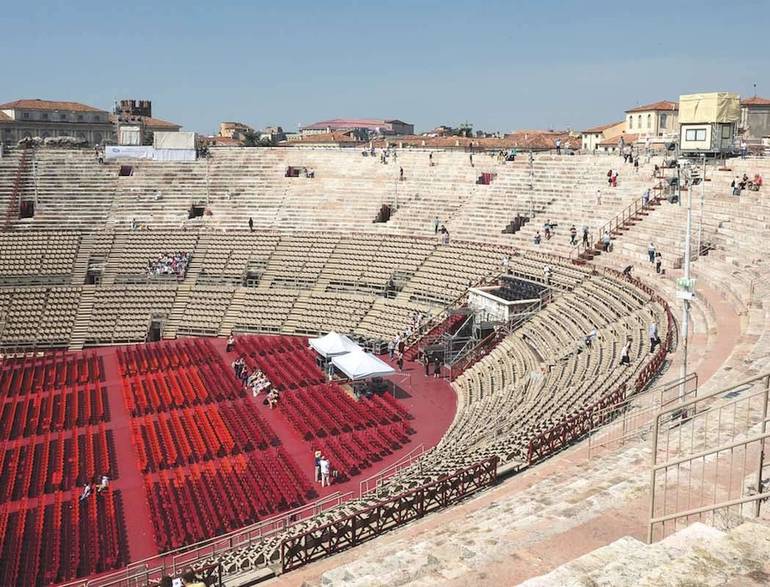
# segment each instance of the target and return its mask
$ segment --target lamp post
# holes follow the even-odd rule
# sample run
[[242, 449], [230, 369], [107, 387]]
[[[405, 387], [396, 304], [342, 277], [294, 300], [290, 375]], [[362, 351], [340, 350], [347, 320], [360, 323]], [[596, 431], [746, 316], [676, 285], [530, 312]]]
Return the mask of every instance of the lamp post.
[[[692, 294], [692, 285], [690, 279], [690, 258], [692, 211], [692, 186], [688, 186], [688, 199], [686, 225], [684, 260], [684, 281], [682, 290], [683, 310], [682, 327], [683, 343], [682, 384], [679, 398], [683, 402], [686, 389], [685, 378], [687, 374], [688, 358], [689, 321], [690, 307], [690, 298]], [[680, 206], [681, 204], [681, 189], [678, 187], [680, 196]]]

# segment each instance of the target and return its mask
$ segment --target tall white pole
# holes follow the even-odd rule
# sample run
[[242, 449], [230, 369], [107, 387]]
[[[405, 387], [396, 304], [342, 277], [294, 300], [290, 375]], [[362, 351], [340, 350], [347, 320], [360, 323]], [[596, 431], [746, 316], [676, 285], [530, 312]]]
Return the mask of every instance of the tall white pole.
[[[680, 391], [680, 400], [684, 401], [685, 388], [686, 384], [684, 380], [687, 374], [688, 355], [689, 319], [690, 302], [686, 295], [683, 298], [683, 317], [682, 321], [683, 353], [682, 374], [683, 382]], [[690, 283], [690, 259], [692, 210], [692, 186], [688, 186], [688, 199], [685, 242], [684, 261], [684, 275], [686, 287], [686, 292], [691, 292]], [[681, 187], [680, 189], [680, 201], [681, 199]]]
[[704, 206], [705, 192], [706, 170], [706, 159], [705, 154], [702, 157], [701, 189], [700, 192], [700, 214], [698, 232], [698, 238], [697, 259], [702, 255], [702, 234], [703, 226]]

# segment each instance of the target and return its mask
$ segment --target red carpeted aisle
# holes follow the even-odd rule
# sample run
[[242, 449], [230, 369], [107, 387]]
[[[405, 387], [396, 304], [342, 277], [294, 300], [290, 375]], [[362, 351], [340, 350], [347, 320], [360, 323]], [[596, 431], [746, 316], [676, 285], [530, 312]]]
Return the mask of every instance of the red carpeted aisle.
[[121, 490], [125, 516], [125, 527], [128, 540], [130, 560], [135, 562], [154, 555], [158, 552], [154, 542], [150, 517], [142, 476], [137, 466], [137, 457], [136, 450], [132, 443], [129, 425], [130, 417], [126, 410], [122, 389], [122, 382], [114, 348], [107, 348], [98, 350], [103, 359], [107, 386], [113, 438], [120, 477], [112, 483], [113, 488]]

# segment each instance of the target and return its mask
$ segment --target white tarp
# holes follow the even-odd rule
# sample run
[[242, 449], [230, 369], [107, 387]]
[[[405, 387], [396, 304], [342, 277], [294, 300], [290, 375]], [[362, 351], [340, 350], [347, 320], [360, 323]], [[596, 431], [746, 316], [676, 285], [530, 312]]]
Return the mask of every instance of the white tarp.
[[105, 160], [122, 159], [136, 159], [162, 161], [196, 161], [196, 150], [168, 149], [155, 149], [149, 146], [123, 146], [106, 146], [104, 154]]
[[157, 161], [196, 161], [196, 153], [195, 149], [155, 149], [154, 152], [153, 159]]
[[154, 157], [154, 149], [149, 146], [105, 146], [104, 156], [106, 160], [123, 158], [134, 159], [145, 159], [152, 160]]
[[195, 132], [171, 132], [157, 131], [153, 133], [154, 147], [157, 149], [182, 149], [186, 150], [195, 149]]
[[360, 351], [362, 350], [356, 343], [346, 336], [341, 335], [334, 331], [332, 331], [322, 337], [310, 339], [309, 345], [321, 355], [326, 358], [340, 355], [354, 351]]
[[372, 354], [367, 353], [362, 350], [348, 352], [348, 353], [337, 356], [332, 359], [332, 364], [341, 371], [351, 380], [358, 380], [373, 377], [390, 375], [395, 373], [395, 369]]
[[679, 109], [678, 120], [679, 124], [700, 123], [734, 123], [740, 121], [740, 100], [737, 94], [724, 92], [715, 92], [685, 95], [681, 95], [679, 101]]

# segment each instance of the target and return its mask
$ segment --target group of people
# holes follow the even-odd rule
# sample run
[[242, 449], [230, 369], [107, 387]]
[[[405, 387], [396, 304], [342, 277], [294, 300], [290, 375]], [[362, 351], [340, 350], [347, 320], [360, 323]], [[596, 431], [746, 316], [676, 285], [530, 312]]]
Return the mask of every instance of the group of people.
[[148, 262], [147, 272], [149, 276], [158, 275], [175, 275], [181, 278], [185, 276], [191, 257], [190, 252], [179, 252], [162, 254], [154, 261]]
[[761, 175], [757, 174], [754, 175], [753, 179], [750, 179], [746, 173], [742, 177], [736, 176], [731, 184], [732, 191], [732, 195], [736, 196], [740, 196], [742, 191], [746, 189], [753, 191], [759, 191], [763, 184], [763, 179]]
[[425, 377], [430, 377], [430, 373], [431, 365], [433, 368], [433, 377], [437, 378], [441, 377], [441, 356], [437, 353], [431, 354], [424, 350], [423, 349], [422, 356], [422, 362], [424, 363], [425, 373]]
[[243, 356], [232, 362], [232, 367], [237, 378], [242, 384], [245, 389], [251, 389], [253, 397], [257, 397], [262, 391], [267, 391], [267, 396], [264, 403], [272, 409], [278, 402], [279, 396], [278, 391], [272, 388], [272, 384], [265, 374], [258, 368], [250, 372]]
[[103, 473], [101, 476], [97, 476], [93, 483], [89, 482], [86, 482], [80, 497], [80, 501], [87, 500], [95, 492], [97, 495], [108, 489], [109, 483], [109, 477]]
[[634, 154], [633, 149], [631, 145], [626, 145], [621, 151], [622, 156], [625, 164], [633, 164], [634, 168], [634, 171], [638, 173], [640, 163], [638, 154]]
[[414, 331], [408, 326], [406, 330], [402, 333], [397, 334], [393, 339], [389, 341], [387, 346], [389, 357], [392, 361], [395, 358], [400, 370], [403, 370], [404, 355], [406, 344], [406, 340], [411, 334]]
[[616, 170], [610, 169], [607, 173], [608, 185], [613, 188], [617, 187], [618, 175], [618, 171]]

